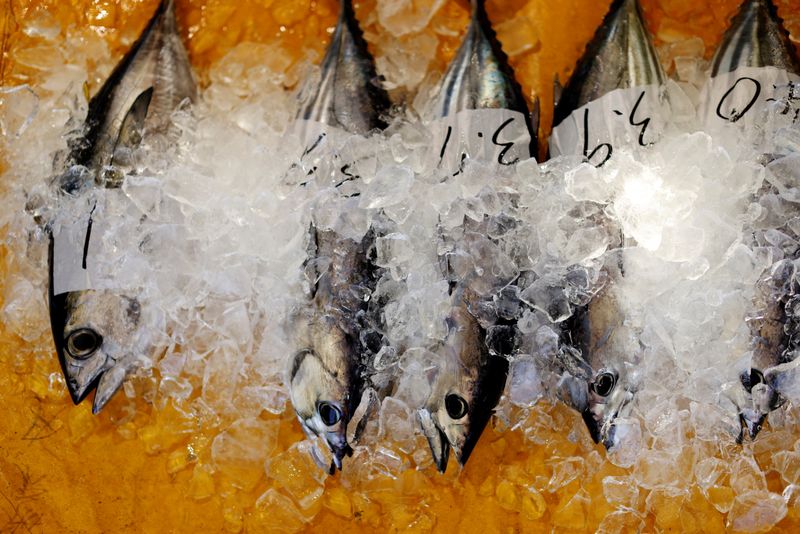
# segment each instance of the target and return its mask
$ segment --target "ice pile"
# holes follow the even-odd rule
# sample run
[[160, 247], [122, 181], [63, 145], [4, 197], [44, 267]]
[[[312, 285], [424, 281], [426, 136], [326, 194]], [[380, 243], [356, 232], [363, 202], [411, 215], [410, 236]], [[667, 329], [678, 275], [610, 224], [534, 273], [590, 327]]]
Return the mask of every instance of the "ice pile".
[[[155, 348], [124, 393], [121, 425], [133, 420], [136, 397], [143, 397], [165, 413], [184, 407], [185, 433], [212, 432], [211, 463], [195, 469], [194, 496], [205, 495], [204, 478], [217, 471], [244, 492], [256, 487], [265, 463], [268, 478], [281, 482], [283, 490], [268, 489], [255, 505], [257, 510], [298, 509], [299, 522], [310, 520], [327, 482], [310, 460], [307, 441], [282, 450], [276, 446], [277, 423], [258, 418], [263, 411], [281, 415], [289, 409], [283, 375], [294, 348], [286, 332], [292, 311], [305, 303], [302, 274], [309, 220], [358, 240], [378, 218], [391, 220], [393, 231], [377, 238], [377, 261], [386, 271], [373, 297], [383, 302], [388, 344], [376, 357], [373, 367], [391, 376], [394, 384], [342, 474], [342, 484], [357, 493], [362, 484], [431, 465], [430, 452], [416, 425], [415, 410], [424, 404], [439, 368], [433, 347], [445, 340], [449, 289], [438, 258], [447, 247], [459, 249], [455, 275], [472, 280], [483, 302], [478, 319], [487, 326], [499, 319], [516, 322], [519, 333], [497, 427], [520, 429], [532, 445], [551, 443], [553, 432], [566, 432], [576, 445], [572, 457], [545, 459], [547, 478], [530, 483], [523, 503], [535, 517], [541, 492], [553, 492], [601, 472], [605, 461], [592, 446], [580, 420], [553, 419], [541, 405], [557, 401], [562, 368], [554, 362], [563, 347], [562, 325], [604, 283], [603, 266], [622, 257], [626, 274], [619, 286], [627, 350], [637, 355], [636, 394], [631, 415], [618, 425], [625, 444], [608, 455], [609, 462], [629, 469], [629, 476], [605, 476], [601, 491], [612, 508], [603, 525], [637, 524], [668, 502], [689, 506], [693, 483], [736, 530], [759, 530], [778, 522], [796, 502], [798, 452], [787, 445], [794, 439], [798, 413], [792, 405], [769, 416], [773, 432], [741, 448], [734, 443], [740, 421], [720, 392], [737, 381], [750, 345], [749, 323], [756, 282], [779, 260], [793, 259], [798, 245], [797, 126], [764, 122], [756, 145], [743, 145], [739, 137], [713, 138], [692, 123], [700, 65], [676, 61], [681, 83], [671, 82], [674, 123], [656, 146], [635, 155], [622, 150], [601, 170], [566, 156], [539, 165], [531, 159], [503, 169], [471, 161], [454, 177], [437, 170], [427, 127], [408, 115], [395, 120], [383, 136], [342, 138], [311, 173], [299, 139], [283, 133], [295, 110], [295, 98], [281, 87], [283, 76], [259, 67], [245, 67], [232, 59], [220, 63], [195, 110], [175, 112], [182, 133], [178, 145], [166, 150], [140, 150], [136, 174], [129, 176], [111, 209], [115, 243], [102, 258], [144, 291]], [[46, 303], [46, 223], [53, 218], [54, 197], [48, 186], [70, 135], [85, 113], [80, 66], [49, 71], [44, 87], [2, 88], [2, 129], [10, 165], [3, 178], [3, 211], [0, 220], [14, 257], [4, 287], [3, 319], [9, 329], [49, 355]], [[352, 156], [354, 181], [331, 180], [324, 167], [344, 153]], [[590, 497], [581, 487], [563, 509], [584, 509]], [[783, 497], [765, 477], [771, 470], [782, 476]], [[378, 17], [390, 23], [396, 15], [385, 8]], [[153, 442], [153, 450], [171, 447], [171, 441]]]

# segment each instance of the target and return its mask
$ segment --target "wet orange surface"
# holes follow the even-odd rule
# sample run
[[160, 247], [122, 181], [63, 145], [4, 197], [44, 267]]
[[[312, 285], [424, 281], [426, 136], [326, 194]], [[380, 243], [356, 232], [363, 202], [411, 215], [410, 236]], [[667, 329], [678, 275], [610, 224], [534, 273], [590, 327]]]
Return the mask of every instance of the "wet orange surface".
[[[736, 514], [747, 508], [747, 491], [764, 487], [778, 493], [800, 481], [800, 454], [793, 447], [800, 432], [765, 430], [754, 446], [754, 458], [767, 477], [761, 480], [733, 443], [701, 446], [688, 441], [668, 475], [685, 481], [682, 491], [644, 490], [627, 482], [631, 472], [646, 478], [660, 476], [649, 463], [624, 469], [607, 462], [604, 449], [591, 443], [578, 415], [563, 406], [538, 405], [519, 429], [488, 428], [465, 470], [459, 474], [453, 464], [443, 477], [431, 469], [396, 468], [415, 465], [410, 455], [395, 447], [383, 466], [347, 463], [344, 474], [322, 479], [306, 456], [289, 447], [302, 437], [291, 413], [276, 416], [265, 412], [237, 435], [263, 445], [223, 465], [211, 461], [211, 441], [233, 421], [207, 416], [194, 397], [182, 405], [161, 402], [150, 380], [133, 381], [136, 401], [119, 394], [99, 417], [92, 417], [89, 404], [74, 407], [70, 402], [51, 346], [44, 295], [40, 295], [40, 313], [28, 317], [35, 339], [0, 326], [0, 532], [267, 532], [271, 531], [482, 532], [608, 531], [716, 532], [732, 527]], [[232, 52], [241, 61], [265, 61], [273, 71], [290, 71], [300, 60], [320, 58], [335, 18], [336, 2], [329, 0], [177, 0], [178, 15], [196, 72], [207, 83], [212, 68]], [[86, 57], [92, 93], [142, 29], [158, 1], [152, 0], [0, 0], [3, 54], [0, 75], [4, 87], [26, 83], [39, 90], [47, 73], [64, 61], [57, 43], [75, 39], [88, 50], [105, 40], [112, 54], [107, 58]], [[544, 129], [549, 124], [554, 74], [564, 80], [607, 9], [609, 1], [488, 0], [488, 11], [527, 95], [541, 97]], [[423, 0], [410, 1], [419, 13], [443, 3], [424, 29], [388, 40], [382, 24], [397, 24], [396, 18], [376, 16], [376, 0], [365, 0], [355, 5], [373, 52], [379, 60], [392, 50], [434, 45], [437, 56], [430, 69], [442, 70], [456, 48], [467, 19], [466, 2]], [[671, 44], [678, 51], [686, 39], [699, 35], [709, 57], [738, 1], [642, 0], [644, 10], [658, 45]], [[732, 471], [702, 488], [692, 482], [692, 466], [707, 458], [718, 458]], [[8, 280], [21, 269], [7, 236], [0, 251], [0, 308], [9, 297]], [[779, 9], [794, 37], [800, 36], [800, 0], [783, 0]], [[800, 504], [790, 487], [788, 515], [775, 530], [800, 532]], [[401, 86], [392, 91], [398, 99], [413, 91]], [[0, 188], [15, 176], [11, 168]], [[738, 498], [733, 513], [722, 513]], [[30, 28], [50, 28], [48, 36]], [[240, 45], [254, 41], [267, 47]], [[236, 387], [249, 385], [245, 377]]]

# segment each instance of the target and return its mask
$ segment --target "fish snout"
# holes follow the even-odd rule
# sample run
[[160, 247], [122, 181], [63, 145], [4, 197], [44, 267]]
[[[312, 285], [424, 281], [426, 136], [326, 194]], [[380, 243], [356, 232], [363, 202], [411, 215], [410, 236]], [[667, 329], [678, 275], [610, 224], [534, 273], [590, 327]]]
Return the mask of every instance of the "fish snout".
[[332, 454], [332, 461], [329, 473], [334, 474], [337, 469], [340, 471], [342, 470], [342, 462], [345, 456], [352, 457], [353, 453], [352, 447], [346, 442], [341, 445], [332, 442], [326, 438], [326, 442]]
[[446, 435], [436, 422], [431, 412], [427, 409], [419, 409], [417, 415], [423, 433], [427, 439], [435, 465], [440, 473], [445, 473], [449, 457], [450, 445]]

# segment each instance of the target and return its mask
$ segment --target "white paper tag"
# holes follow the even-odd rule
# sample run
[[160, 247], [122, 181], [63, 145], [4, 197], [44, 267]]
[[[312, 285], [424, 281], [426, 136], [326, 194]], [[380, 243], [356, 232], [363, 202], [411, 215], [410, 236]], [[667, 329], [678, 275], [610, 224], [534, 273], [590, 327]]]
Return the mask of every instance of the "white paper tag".
[[[731, 72], [714, 77], [705, 86], [701, 100], [701, 117], [704, 117], [706, 127], [711, 130], [733, 126], [749, 128], [756, 126], [763, 122], [765, 113], [770, 106], [778, 105], [777, 113], [793, 113], [790, 119], [797, 123], [797, 110], [800, 103], [800, 76], [775, 67], [743, 67]], [[792, 103], [796, 104], [790, 109]]]
[[73, 214], [79, 210], [63, 210], [53, 225], [53, 289], [55, 295], [67, 292], [94, 289], [107, 289], [109, 277], [102, 273], [102, 266], [97, 260], [102, 250], [104, 237], [108, 229], [107, 221], [105, 216], [107, 191], [98, 189], [92, 192], [90, 199], [70, 199], [75, 203], [82, 202], [86, 209], [81, 209], [82, 214], [78, 216]]
[[369, 149], [370, 144], [361, 142], [364, 138], [359, 135], [350, 133], [344, 130], [314, 121], [298, 120], [287, 130], [286, 135], [296, 137], [303, 147], [296, 167], [301, 173], [301, 185], [312, 179], [324, 180], [327, 184], [337, 188], [343, 195], [348, 196], [354, 192], [352, 181], [359, 179], [359, 173], [369, 166], [365, 163], [371, 158], [375, 159], [375, 155], [365, 151]]
[[552, 130], [549, 142], [550, 156], [569, 155], [585, 156], [591, 164], [600, 167], [613, 157], [614, 150], [622, 146], [629, 148], [649, 146], [658, 140], [663, 132], [666, 122], [666, 115], [663, 104], [663, 91], [661, 86], [649, 85], [612, 91], [574, 111]]
[[523, 113], [506, 109], [477, 109], [462, 111], [454, 115], [439, 119], [430, 124], [433, 140], [433, 156], [438, 162], [439, 168], [452, 175], [459, 174], [462, 170], [466, 159], [476, 159], [485, 162], [493, 162], [498, 165], [507, 166], [531, 158], [530, 149], [531, 137], [526, 123], [527, 119]]

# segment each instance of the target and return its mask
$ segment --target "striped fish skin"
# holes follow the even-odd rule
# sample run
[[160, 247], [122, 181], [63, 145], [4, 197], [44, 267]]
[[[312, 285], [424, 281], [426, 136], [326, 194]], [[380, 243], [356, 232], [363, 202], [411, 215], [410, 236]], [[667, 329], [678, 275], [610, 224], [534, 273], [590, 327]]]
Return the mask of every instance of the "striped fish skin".
[[[119, 188], [130, 167], [129, 155], [148, 135], [171, 135], [171, 113], [185, 101], [196, 99], [196, 85], [187, 53], [178, 33], [173, 0], [161, 2], [142, 34], [89, 104], [83, 135], [72, 143], [68, 170], [53, 183], [61, 195], [78, 197], [97, 187]], [[93, 412], [98, 413], [122, 385], [127, 375], [135, 369], [137, 358], [148, 355], [150, 348], [143, 306], [135, 292], [100, 290], [72, 291], [55, 295], [53, 242], [51, 238], [49, 300], [51, 324], [56, 350], [71, 398], [77, 405], [95, 389]]]
[[554, 111], [553, 127], [557, 126], [575, 110], [591, 102], [616, 89], [623, 89], [654, 84], [659, 85], [665, 83], [666, 77], [658, 59], [651, 37], [646, 27], [638, 0], [614, 0], [609, 11], [579, 60], [574, 71], [565, 87], [559, 91]]
[[380, 130], [386, 127], [386, 119], [391, 104], [387, 93], [381, 86], [374, 62], [355, 16], [351, 0], [342, 0], [338, 22], [321, 64], [319, 84], [316, 90], [306, 101], [301, 103], [297, 118], [316, 122], [341, 129], [352, 134], [367, 135], [376, 130]]
[[800, 65], [787, 31], [784, 27], [775, 5], [771, 0], [746, 0], [733, 18], [718, 47], [712, 60], [712, 77], [734, 71], [742, 67], [775, 67], [796, 74], [800, 74]]
[[537, 108], [531, 113], [525, 100], [521, 86], [517, 81], [488, 18], [483, 0], [472, 0], [470, 21], [467, 31], [455, 56], [449, 65], [441, 82], [432, 113], [434, 118], [444, 118], [465, 110], [484, 109], [506, 109], [522, 113], [526, 118], [526, 124], [531, 136], [530, 154], [536, 157], [538, 149], [538, 130], [539, 118]]

